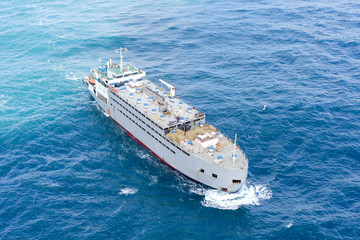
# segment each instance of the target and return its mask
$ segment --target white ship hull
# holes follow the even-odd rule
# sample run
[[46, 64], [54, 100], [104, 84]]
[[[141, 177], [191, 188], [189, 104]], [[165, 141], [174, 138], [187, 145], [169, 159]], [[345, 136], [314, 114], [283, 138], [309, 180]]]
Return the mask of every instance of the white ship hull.
[[[246, 163], [242, 168], [231, 168], [218, 164], [210, 163], [190, 152], [186, 151], [172, 141], [165, 137], [163, 130], [149, 118], [143, 114], [124, 99], [120, 97], [112, 91], [98, 83], [95, 91], [92, 85], [83, 81], [101, 109], [126, 131], [130, 135], [147, 148], [162, 161], [179, 172], [190, 178], [213, 188], [229, 192], [235, 192], [247, 181], [248, 167]], [[105, 96], [106, 101], [99, 98], [96, 91], [101, 92], [101, 95]]]

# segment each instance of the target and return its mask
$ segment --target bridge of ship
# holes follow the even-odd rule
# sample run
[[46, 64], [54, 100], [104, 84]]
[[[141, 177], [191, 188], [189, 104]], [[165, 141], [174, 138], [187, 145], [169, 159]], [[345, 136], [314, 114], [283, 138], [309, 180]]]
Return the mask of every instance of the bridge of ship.
[[106, 66], [100, 67], [96, 69], [96, 73], [100, 76], [105, 78], [109, 76], [114, 76], [114, 78], [107, 79], [111, 82], [111, 81], [116, 82], [120, 79], [124, 77], [127, 77], [136, 75], [140, 72], [139, 71], [137, 68], [130, 64], [124, 64], [122, 69], [118, 64], [113, 64], [107, 68]]

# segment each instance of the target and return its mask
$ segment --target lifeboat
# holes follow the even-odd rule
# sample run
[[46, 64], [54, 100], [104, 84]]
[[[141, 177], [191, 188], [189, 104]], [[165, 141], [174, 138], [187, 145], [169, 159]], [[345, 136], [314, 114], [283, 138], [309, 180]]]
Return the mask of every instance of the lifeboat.
[[95, 79], [90, 76], [89, 77], [89, 82], [94, 85], [95, 85]]
[[116, 93], [118, 93], [118, 89], [115, 88], [111, 86], [109, 87], [110, 89], [111, 90]]

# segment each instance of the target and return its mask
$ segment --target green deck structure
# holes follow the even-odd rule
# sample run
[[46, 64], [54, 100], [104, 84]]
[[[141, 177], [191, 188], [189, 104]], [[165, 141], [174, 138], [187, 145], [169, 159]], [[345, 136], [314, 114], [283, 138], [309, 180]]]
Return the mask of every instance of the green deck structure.
[[[124, 70], [123, 72], [124, 69], [120, 69], [120, 67], [117, 67], [109, 69], [115, 74], [118, 75], [124, 74]], [[124, 66], [122, 67], [127, 69], [127, 72], [133, 72], [138, 70], [134, 67], [128, 64], [124, 64], [126, 65], [122, 65]]]

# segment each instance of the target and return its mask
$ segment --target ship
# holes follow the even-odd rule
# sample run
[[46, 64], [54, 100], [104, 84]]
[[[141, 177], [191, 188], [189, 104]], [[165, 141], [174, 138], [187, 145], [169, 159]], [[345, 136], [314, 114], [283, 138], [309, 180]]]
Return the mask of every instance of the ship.
[[123, 62], [123, 52], [128, 50], [125, 48], [119, 48], [119, 65], [110, 58], [103, 66], [100, 58], [98, 67], [92, 68], [90, 76], [84, 75], [83, 82], [103, 113], [111, 118], [131, 136], [163, 162], [189, 178], [215, 189], [231, 193], [237, 191], [245, 184], [248, 174], [248, 158], [240, 147], [236, 144], [237, 140], [236, 133], [233, 141], [218, 129], [206, 121], [205, 113], [182, 100], [175, 93], [175, 87], [162, 79], [157, 83], [149, 80], [146, 76], [146, 72], [130, 63]]

